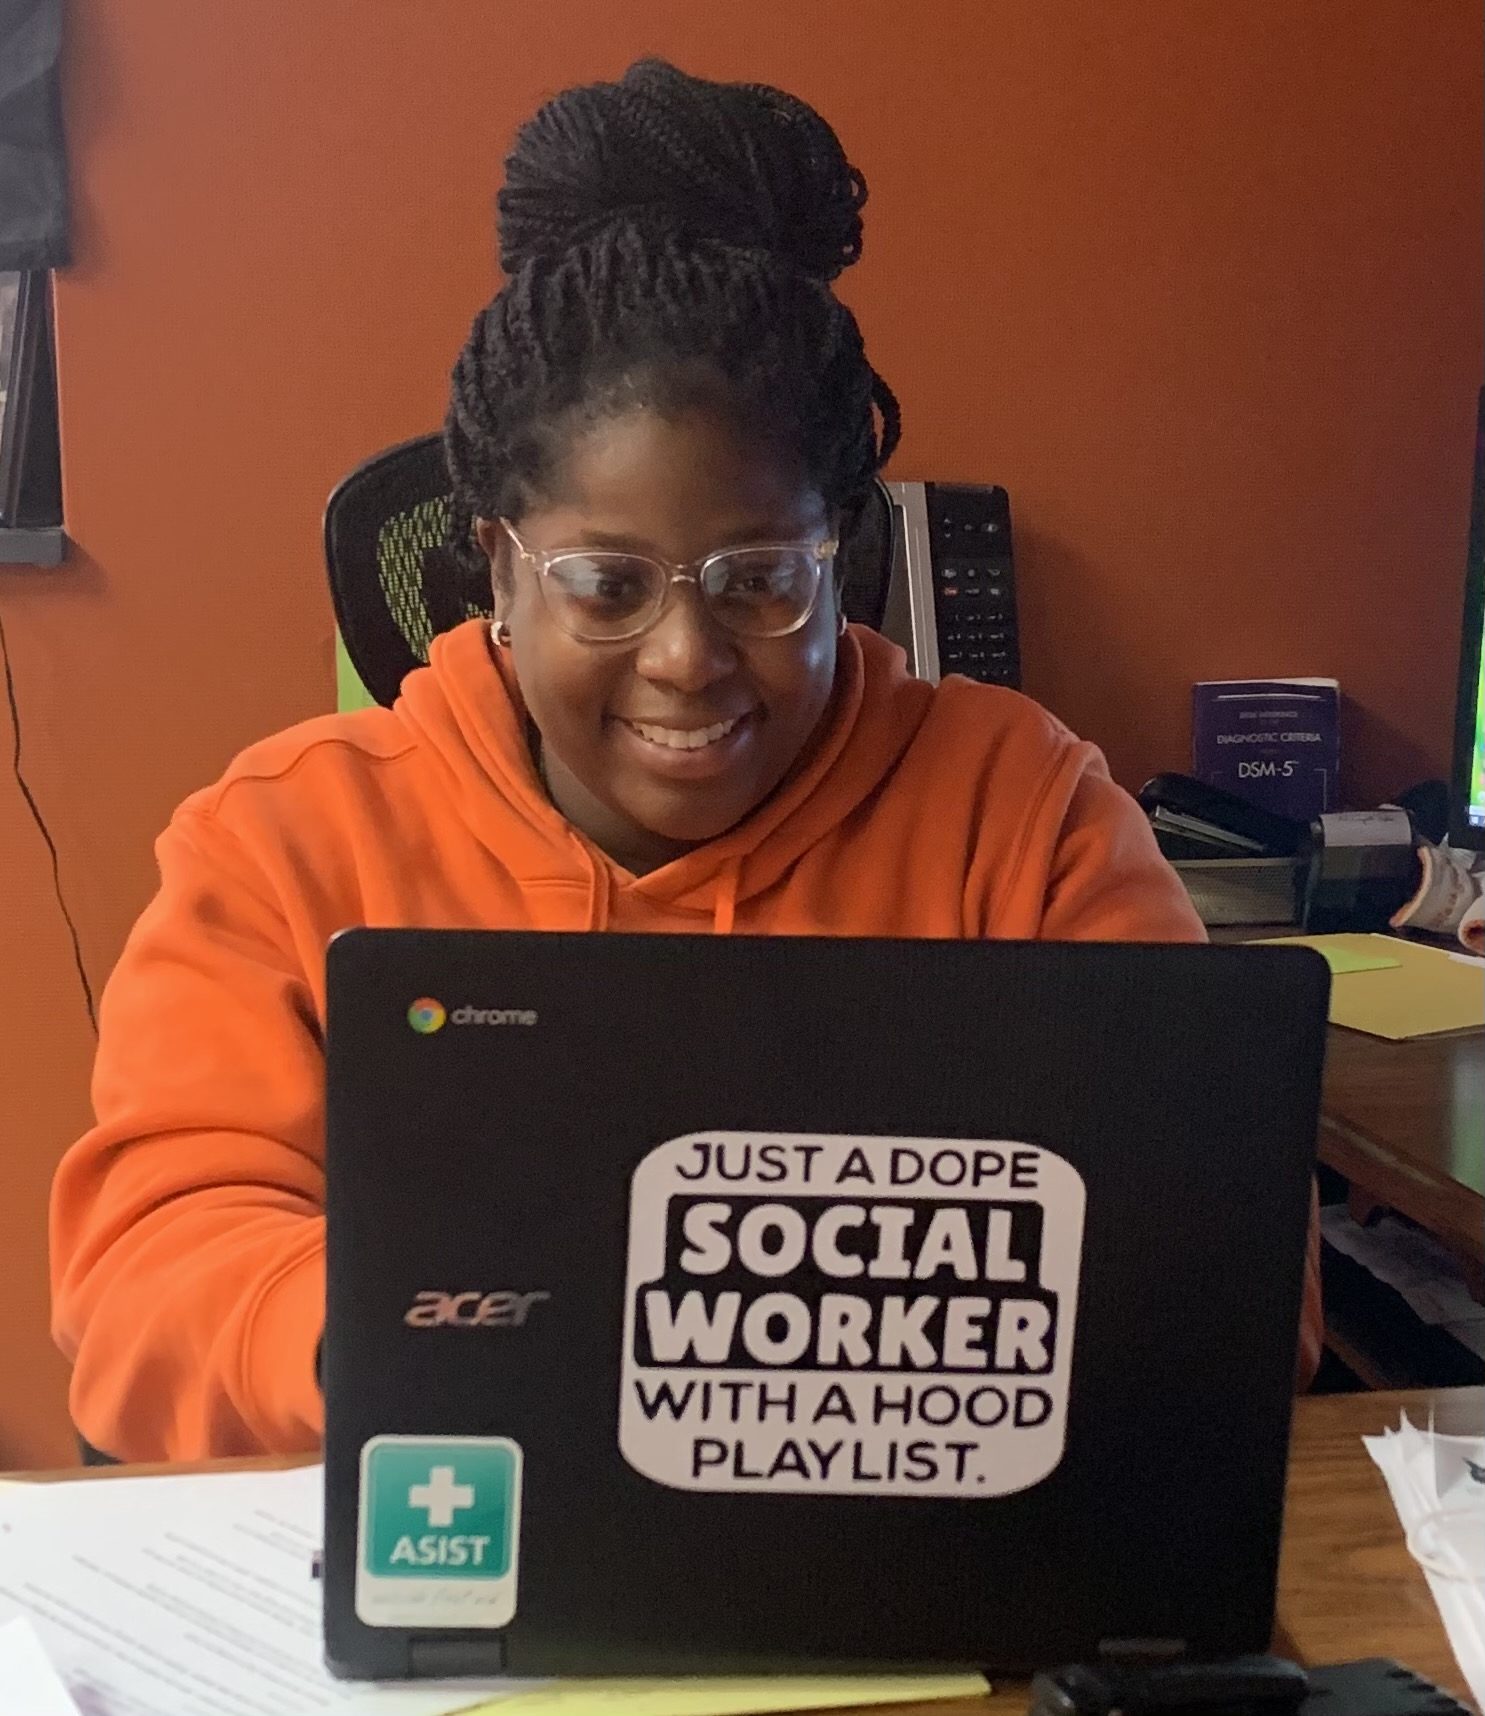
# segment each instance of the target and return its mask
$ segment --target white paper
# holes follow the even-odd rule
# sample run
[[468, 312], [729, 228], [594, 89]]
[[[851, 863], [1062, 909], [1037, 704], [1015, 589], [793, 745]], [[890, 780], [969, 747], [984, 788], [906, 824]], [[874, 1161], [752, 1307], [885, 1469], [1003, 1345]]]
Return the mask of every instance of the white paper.
[[1365, 1228], [1355, 1222], [1343, 1205], [1328, 1205], [1321, 1208], [1320, 1221], [1323, 1238], [1337, 1250], [1364, 1266], [1372, 1275], [1399, 1293], [1423, 1323], [1442, 1329], [1467, 1348], [1485, 1359], [1485, 1307], [1472, 1297], [1460, 1267], [1452, 1255], [1429, 1234], [1388, 1214]]
[[[1321, 689], [1339, 691], [1339, 681], [1333, 678], [1309, 676], [1305, 677], [1267, 677], [1256, 680], [1229, 680], [1201, 683], [1205, 685], [1259, 685], [1264, 684]], [[1278, 693], [1253, 693], [1254, 696], [1272, 697], [1282, 695]]]
[[26, 1616], [83, 1716], [438, 1716], [530, 1688], [531, 1682], [373, 1687], [335, 1681], [322, 1664], [320, 1586], [311, 1576], [311, 1559], [319, 1545], [323, 1487], [322, 1467], [279, 1472], [8, 1486], [0, 1489], [0, 1623]]
[[323, 1472], [317, 1464], [277, 1471], [246, 1471], [137, 1477], [104, 1473], [71, 1481], [0, 1480], [0, 1530], [41, 1520], [55, 1530], [73, 1530], [96, 1519], [108, 1530], [188, 1516], [199, 1503], [205, 1503], [212, 1518], [228, 1518], [260, 1506], [272, 1505], [288, 1509], [318, 1537], [323, 1497]]
[[18, 1617], [0, 1626], [0, 1710], [27, 1716], [80, 1716], [78, 1709], [50, 1662], [31, 1622], [24, 1617]]
[[1331, 813], [1320, 816], [1325, 848], [1329, 849], [1359, 846], [1412, 846], [1412, 829], [1407, 813], [1402, 810], [1377, 809], [1372, 811]]
[[[1456, 1514], [1477, 1522], [1463, 1525], [1467, 1538], [1485, 1530], [1485, 1486], [1472, 1479], [1470, 1462], [1485, 1469], [1485, 1438], [1440, 1437], [1419, 1430], [1404, 1416], [1398, 1430], [1362, 1440], [1383, 1475], [1405, 1534], [1413, 1537], [1425, 1522]], [[1461, 1672], [1478, 1704], [1485, 1704], [1485, 1587], [1456, 1555], [1458, 1577], [1451, 1577], [1425, 1566], [1423, 1570]], [[1447, 1547], [1452, 1538], [1445, 1532], [1438, 1540]]]
[[674, 1716], [801, 1708], [936, 1700], [984, 1690], [978, 1677], [962, 1675], [736, 1679], [700, 1678], [580, 1682], [506, 1680], [374, 1687], [334, 1681], [321, 1662], [321, 1587], [310, 1576], [311, 1557], [319, 1544], [323, 1501], [322, 1467], [277, 1472], [92, 1479], [56, 1484], [0, 1482], [0, 1640], [7, 1622], [30, 1627], [74, 1702], [55, 1707], [22, 1701], [0, 1677], [0, 1716], [371, 1716], [440, 1716], [514, 1701], [514, 1711], [541, 1710], [551, 1716], [595, 1716], [598, 1711], [662, 1712]]

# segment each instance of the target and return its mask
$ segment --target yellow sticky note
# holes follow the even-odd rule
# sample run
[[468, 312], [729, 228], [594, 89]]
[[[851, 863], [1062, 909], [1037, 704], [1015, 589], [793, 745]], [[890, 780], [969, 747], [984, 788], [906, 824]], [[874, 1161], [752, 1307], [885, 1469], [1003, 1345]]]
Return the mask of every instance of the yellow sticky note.
[[1270, 945], [1302, 946], [1309, 947], [1321, 953], [1336, 976], [1401, 967], [1403, 961], [1390, 951], [1384, 937], [1366, 934], [1336, 934], [1306, 937], [1271, 938]]
[[474, 1706], [462, 1716], [744, 1716], [984, 1697], [990, 1689], [983, 1676], [947, 1673], [943, 1675], [888, 1675], [849, 1677], [693, 1677], [580, 1681], [564, 1680]]

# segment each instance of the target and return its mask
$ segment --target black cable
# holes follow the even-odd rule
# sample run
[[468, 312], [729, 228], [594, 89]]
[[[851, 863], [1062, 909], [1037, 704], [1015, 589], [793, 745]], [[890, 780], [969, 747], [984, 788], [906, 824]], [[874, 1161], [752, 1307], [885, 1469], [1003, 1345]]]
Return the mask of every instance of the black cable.
[[62, 915], [70, 935], [75, 963], [82, 990], [90, 1024], [96, 1037], [98, 1031], [95, 1001], [82, 953], [79, 935], [62, 889], [59, 856], [56, 845], [22, 769], [22, 738], [19, 711], [11, 660], [3, 620], [0, 616], [0, 661], [3, 665], [5, 689], [13, 731], [12, 769], [19, 788], [50, 855], [54, 891]]

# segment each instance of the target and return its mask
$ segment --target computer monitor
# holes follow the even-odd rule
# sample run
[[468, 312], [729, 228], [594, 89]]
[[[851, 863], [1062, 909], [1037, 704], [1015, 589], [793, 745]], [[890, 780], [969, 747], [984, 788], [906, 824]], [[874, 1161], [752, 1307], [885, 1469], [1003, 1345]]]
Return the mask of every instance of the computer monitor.
[[1477, 421], [1472, 501], [1460, 659], [1456, 733], [1450, 799], [1451, 822], [1449, 839], [1452, 846], [1485, 852], [1485, 649], [1481, 649], [1485, 633], [1485, 389], [1481, 390]]

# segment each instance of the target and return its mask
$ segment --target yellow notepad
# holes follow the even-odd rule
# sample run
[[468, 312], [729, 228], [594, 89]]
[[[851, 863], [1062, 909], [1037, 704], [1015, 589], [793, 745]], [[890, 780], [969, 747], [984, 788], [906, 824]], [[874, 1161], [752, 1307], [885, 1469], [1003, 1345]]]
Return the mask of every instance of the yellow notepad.
[[1485, 1028], [1485, 967], [1442, 949], [1381, 935], [1347, 935], [1283, 938], [1283, 944], [1312, 946], [1331, 959], [1333, 975], [1329, 1016], [1330, 1023], [1396, 1041], [1437, 1034]]
[[950, 1674], [843, 1677], [718, 1677], [577, 1681], [565, 1680], [472, 1707], [464, 1716], [760, 1716], [771, 1712], [804, 1711], [982, 1697], [991, 1689], [981, 1675]]

